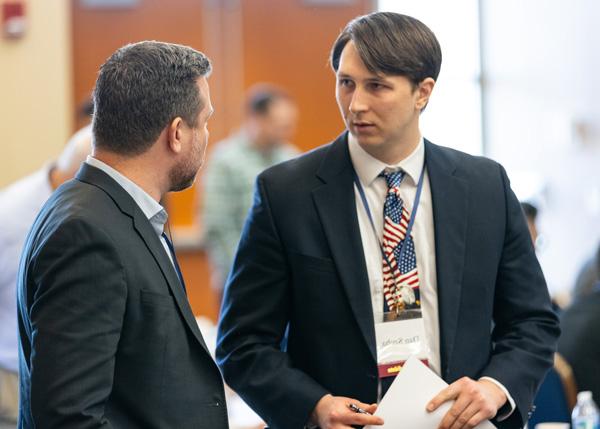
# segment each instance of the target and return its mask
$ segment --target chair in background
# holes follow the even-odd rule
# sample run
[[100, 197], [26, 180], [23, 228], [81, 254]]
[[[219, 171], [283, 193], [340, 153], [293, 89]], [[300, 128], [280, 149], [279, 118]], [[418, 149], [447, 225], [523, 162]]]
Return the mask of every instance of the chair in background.
[[571, 419], [571, 413], [576, 403], [577, 389], [572, 369], [565, 359], [559, 354], [555, 352], [553, 368], [549, 371], [541, 385], [534, 401], [535, 410], [531, 418], [528, 423], [528, 427], [535, 428], [536, 424], [544, 422], [561, 422], [570, 423]]

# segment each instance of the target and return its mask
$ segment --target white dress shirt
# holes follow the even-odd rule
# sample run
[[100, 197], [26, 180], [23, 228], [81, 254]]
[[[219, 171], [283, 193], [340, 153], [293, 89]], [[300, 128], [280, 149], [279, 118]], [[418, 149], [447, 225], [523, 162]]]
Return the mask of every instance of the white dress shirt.
[[[377, 235], [374, 234], [370, 221], [356, 185], [355, 192], [356, 208], [368, 275], [375, 324], [383, 321], [383, 283], [382, 258], [380, 244], [383, 233], [383, 209], [388, 188], [385, 178], [379, 176], [384, 169], [395, 170], [401, 169], [407, 173], [399, 187], [400, 195], [408, 212], [412, 213], [419, 178], [424, 167], [425, 157], [424, 141], [421, 136], [418, 146], [410, 155], [395, 165], [388, 165], [367, 153], [359, 144], [352, 134], [348, 133], [349, 150], [352, 163], [363, 188], [370, 210]], [[435, 247], [435, 239], [431, 190], [428, 174], [425, 170], [420, 200], [413, 226], [412, 235], [415, 248], [419, 278], [421, 306], [428, 350], [427, 357], [429, 367], [437, 374], [441, 376], [440, 338]], [[511, 410], [499, 417], [499, 421], [506, 419], [514, 411], [515, 403], [506, 388], [498, 381], [490, 377], [481, 377], [496, 384], [507, 396]]]
[[[368, 154], [358, 143], [352, 134], [348, 134], [349, 150], [351, 159], [364, 191], [371, 213], [377, 236], [374, 233], [357, 187], [355, 184], [356, 207], [360, 231], [368, 274], [375, 324], [383, 321], [383, 283], [382, 256], [380, 248], [380, 242], [383, 235], [383, 209], [388, 188], [385, 178], [379, 176], [384, 169], [403, 170], [407, 173], [400, 185], [400, 194], [405, 208], [411, 213], [416, 194], [417, 184], [424, 166], [424, 143], [422, 138], [417, 147], [408, 157], [395, 165], [388, 165]], [[428, 364], [436, 374], [441, 375], [438, 306], [435, 249], [432, 202], [430, 185], [428, 176], [425, 172], [419, 205], [413, 226], [412, 235], [414, 242], [419, 276], [421, 305], [428, 351]]]

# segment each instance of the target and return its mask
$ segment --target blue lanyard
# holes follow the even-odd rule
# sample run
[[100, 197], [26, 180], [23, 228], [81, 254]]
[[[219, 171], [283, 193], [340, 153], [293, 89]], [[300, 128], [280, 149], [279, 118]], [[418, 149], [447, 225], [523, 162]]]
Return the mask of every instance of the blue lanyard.
[[[408, 225], [406, 230], [405, 237], [401, 244], [399, 259], [401, 261], [405, 251], [407, 242], [412, 230], [416, 216], [420, 200], [425, 170], [426, 166], [426, 162], [424, 162], [418, 183], [414, 202]], [[374, 223], [368, 202], [366, 196], [355, 169], [353, 169], [354, 182], [358, 190], [364, 207], [370, 222], [372, 229], [377, 240], [383, 257], [390, 270], [393, 271], [393, 268], [386, 253], [382, 242], [379, 238]], [[396, 268], [399, 272], [399, 261]]]

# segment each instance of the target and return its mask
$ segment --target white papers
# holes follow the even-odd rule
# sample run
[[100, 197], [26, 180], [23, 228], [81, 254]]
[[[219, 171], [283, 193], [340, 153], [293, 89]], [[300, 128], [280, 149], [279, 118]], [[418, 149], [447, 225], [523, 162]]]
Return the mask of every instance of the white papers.
[[[453, 402], [447, 402], [441, 405], [438, 409], [431, 413], [427, 412], [426, 407], [429, 401], [448, 385], [417, 358], [411, 357], [405, 364], [382, 400], [375, 414], [383, 418], [386, 423], [382, 426], [366, 426], [365, 429], [395, 429], [399, 428], [422, 429], [433, 429], [437, 428], [443, 417], [450, 408]], [[496, 429], [488, 420], [477, 425], [475, 429]]]

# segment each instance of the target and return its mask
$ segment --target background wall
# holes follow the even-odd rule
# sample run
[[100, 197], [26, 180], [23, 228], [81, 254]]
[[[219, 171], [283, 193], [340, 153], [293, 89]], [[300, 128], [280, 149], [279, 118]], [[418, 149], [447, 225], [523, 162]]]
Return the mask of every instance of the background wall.
[[[2, 158], [0, 172], [0, 188], [25, 174], [34, 171], [50, 158], [58, 154], [72, 132], [72, 91], [70, 37], [70, 4], [64, 0], [30, 0], [25, 3], [27, 18], [27, 29], [23, 38], [10, 40], [0, 36], [0, 132], [2, 148]], [[1, 6], [6, 0], [0, 0]]]

